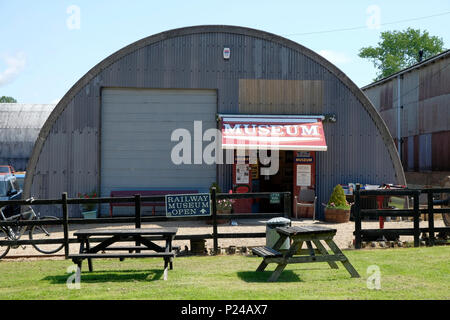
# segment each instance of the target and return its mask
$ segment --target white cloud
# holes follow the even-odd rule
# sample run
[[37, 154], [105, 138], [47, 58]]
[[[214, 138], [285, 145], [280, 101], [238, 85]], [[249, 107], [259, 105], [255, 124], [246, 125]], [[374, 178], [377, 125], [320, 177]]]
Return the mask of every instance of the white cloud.
[[52, 104], [58, 104], [61, 99], [59, 98], [53, 100], [49, 103]]
[[330, 50], [320, 50], [319, 53], [321, 55], [328, 60], [334, 64], [344, 64], [349, 63], [353, 60], [351, 58], [344, 53]]
[[0, 69], [0, 87], [12, 82], [22, 71], [25, 67], [26, 63], [26, 58], [24, 52], [17, 52], [14, 56], [6, 55], [0, 56], [6, 66], [6, 69], [2, 71]]

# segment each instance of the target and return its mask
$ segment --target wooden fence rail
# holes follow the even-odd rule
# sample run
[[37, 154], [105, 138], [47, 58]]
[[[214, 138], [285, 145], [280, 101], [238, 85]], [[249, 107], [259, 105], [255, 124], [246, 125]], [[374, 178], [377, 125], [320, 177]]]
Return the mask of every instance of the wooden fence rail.
[[[184, 221], [199, 221], [212, 220], [212, 234], [206, 234], [180, 235], [175, 236], [175, 240], [213, 239], [214, 252], [218, 252], [218, 239], [223, 238], [255, 238], [266, 237], [265, 233], [219, 233], [217, 221], [217, 200], [222, 199], [245, 199], [270, 198], [271, 193], [249, 193], [237, 194], [219, 193], [213, 188], [211, 193], [212, 211], [212, 216], [180, 217], [150, 216], [146, 217], [141, 217], [141, 212], [142, 202], [149, 202], [153, 201], [158, 202], [165, 201], [165, 196], [147, 196], [143, 197], [139, 195], [132, 197], [123, 197], [91, 198], [87, 199], [83, 198], [67, 198], [67, 193], [63, 193], [61, 199], [48, 199], [16, 200], [0, 201], [0, 208], [10, 205], [61, 205], [63, 214], [62, 219], [56, 220], [29, 220], [7, 221], [0, 221], [0, 227], [15, 226], [52, 225], [62, 225], [64, 238], [60, 239], [9, 240], [0, 240], [0, 246], [5, 245], [25, 245], [34, 243], [41, 244], [64, 244], [65, 256], [67, 257], [69, 253], [69, 244], [77, 242], [76, 238], [69, 238], [69, 226], [72, 224], [97, 224], [134, 223], [136, 228], [140, 228], [143, 222]], [[106, 204], [115, 203], [134, 203], [135, 211], [134, 217], [103, 218], [91, 219], [69, 218], [68, 213], [68, 206], [78, 204]], [[283, 212], [279, 213], [271, 213], [225, 214], [221, 214], [219, 219], [267, 219], [284, 216], [289, 217], [291, 213], [291, 192], [278, 192], [283, 198]], [[105, 239], [98, 239], [92, 238], [91, 242], [99, 242]]]
[[[382, 190], [361, 190], [358, 184], [355, 193], [355, 229], [354, 233], [355, 237], [355, 248], [360, 250], [362, 241], [364, 236], [369, 237], [374, 237], [393, 236], [397, 237], [401, 235], [414, 235], [414, 246], [417, 247], [420, 245], [420, 234], [427, 231], [429, 234], [430, 245], [435, 245], [435, 232], [450, 233], [450, 227], [435, 228], [434, 223], [434, 214], [439, 213], [450, 213], [450, 209], [440, 208], [433, 208], [436, 203], [433, 199], [433, 195], [439, 193], [450, 193], [450, 188], [422, 189], [404, 189], [394, 190], [390, 189]], [[413, 209], [361, 209], [361, 196], [382, 196], [386, 197], [395, 196], [403, 196], [412, 197], [413, 201]], [[368, 229], [362, 230], [361, 222], [364, 217], [381, 217], [379, 216], [400, 217], [413, 217], [413, 228], [397, 229]], [[419, 197], [421, 193], [428, 193], [427, 209], [419, 209]], [[428, 214], [428, 228], [420, 228], [419, 223], [422, 212]]]

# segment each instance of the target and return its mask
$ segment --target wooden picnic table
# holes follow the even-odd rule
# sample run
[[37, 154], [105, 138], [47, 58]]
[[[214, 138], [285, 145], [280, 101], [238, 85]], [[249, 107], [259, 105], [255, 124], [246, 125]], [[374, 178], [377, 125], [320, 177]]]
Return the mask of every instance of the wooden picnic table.
[[[172, 246], [172, 242], [177, 232], [177, 228], [137, 228], [135, 229], [87, 229], [76, 231], [74, 234], [80, 243], [80, 249], [78, 254], [71, 254], [67, 257], [72, 260], [81, 269], [83, 260], [88, 259], [89, 271], [93, 271], [92, 259], [97, 258], [118, 258], [122, 261], [126, 258], [143, 258], [158, 257], [164, 259], [164, 280], [167, 280], [167, 273], [169, 264], [172, 271], [173, 267], [173, 259], [175, 256]], [[91, 248], [89, 238], [92, 236], [104, 238], [101, 242]], [[120, 242], [134, 242], [135, 245], [119, 246], [111, 246], [112, 244]], [[165, 246], [161, 246], [153, 242], [156, 240], [161, 240], [165, 241]], [[106, 253], [106, 251], [116, 251], [113, 253]], [[129, 251], [126, 253], [116, 252], [118, 251]]]
[[[287, 264], [298, 263], [327, 262], [332, 269], [337, 269], [338, 265], [334, 262], [340, 261], [352, 277], [361, 277], [333, 240], [333, 238], [336, 233], [336, 229], [319, 226], [295, 226], [291, 227], [279, 227], [275, 229], [279, 233], [280, 237], [272, 248], [268, 246], [253, 248], [253, 254], [263, 257], [263, 260], [256, 271], [261, 272], [271, 263], [277, 263], [278, 265], [268, 280], [271, 282], [277, 281], [282, 272], [285, 268]], [[282, 252], [278, 251], [288, 236], [291, 241], [290, 248]], [[334, 254], [330, 254], [321, 242], [324, 241], [330, 248]], [[302, 249], [303, 243], [306, 243], [307, 249], [305, 250]], [[314, 244], [316, 248], [311, 245]]]

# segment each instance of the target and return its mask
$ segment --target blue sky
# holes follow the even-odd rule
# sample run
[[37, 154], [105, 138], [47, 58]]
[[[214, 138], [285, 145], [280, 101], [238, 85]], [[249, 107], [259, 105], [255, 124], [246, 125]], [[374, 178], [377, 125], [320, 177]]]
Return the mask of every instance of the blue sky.
[[[425, 29], [432, 35], [442, 37], [446, 48], [450, 48], [450, 0], [418, 1], [414, 0], [378, 1], [353, 0], [339, 1], [301, 1], [232, 0], [152, 1], [75, 0], [69, 1], [57, 0], [27, 1], [0, 0], [0, 95], [14, 96], [20, 103], [53, 103], [61, 99], [71, 86], [91, 68], [112, 53], [133, 42], [156, 33], [180, 27], [207, 24], [217, 24], [236, 25], [254, 28], [284, 36], [322, 54], [341, 69], [360, 87], [371, 82], [377, 73], [372, 63], [357, 56], [360, 47], [378, 44], [380, 32], [388, 30], [403, 30], [409, 27]], [[439, 14], [449, 14], [397, 23], [392, 22], [414, 19]], [[337, 29], [356, 28], [351, 30], [316, 33]], [[70, 10], [72, 5], [79, 9], [79, 21], [76, 11]]]

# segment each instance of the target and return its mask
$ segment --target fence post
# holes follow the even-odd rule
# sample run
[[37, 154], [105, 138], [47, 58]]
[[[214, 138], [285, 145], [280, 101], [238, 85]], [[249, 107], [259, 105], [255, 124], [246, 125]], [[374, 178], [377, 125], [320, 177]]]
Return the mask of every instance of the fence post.
[[217, 188], [213, 187], [211, 193], [212, 208], [213, 224], [213, 246], [214, 254], [218, 254], [218, 246], [217, 227], [217, 214], [216, 195], [216, 189]]
[[65, 193], [62, 193], [62, 201], [63, 221], [63, 225], [64, 241], [64, 245], [65, 259], [67, 259], [69, 254], [69, 248], [68, 229], [68, 211], [67, 196], [67, 192], [63, 192]]
[[290, 217], [292, 212], [291, 205], [292, 205], [291, 198], [291, 193], [289, 192], [287, 193], [285, 193], [283, 197], [284, 199], [284, 216], [285, 218], [289, 218]]
[[361, 249], [361, 215], [360, 208], [361, 210], [360, 197], [360, 184], [356, 185], [356, 190], [354, 191], [355, 195], [355, 202], [354, 206], [355, 210], [354, 209], [355, 229], [355, 249]]
[[419, 247], [420, 245], [420, 234], [419, 219], [420, 215], [419, 204], [419, 199], [420, 191], [416, 191], [413, 196], [414, 202], [414, 247]]
[[[141, 196], [140, 194], [136, 194], [134, 195], [135, 205], [135, 227], [136, 229], [141, 228]], [[136, 247], [139, 247], [140, 245], [140, 241], [136, 241], [135, 243]], [[136, 253], [140, 253], [140, 250], [136, 250]]]
[[434, 223], [434, 216], [433, 197], [433, 192], [431, 191], [429, 192], [428, 193], [428, 209], [429, 229], [429, 242], [432, 247], [435, 243]]
[[136, 194], [135, 196], [134, 194], [135, 206], [135, 228], [141, 228], [141, 196], [140, 194]]

